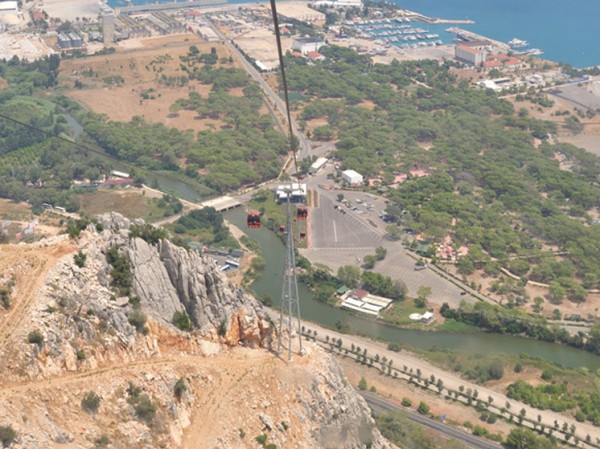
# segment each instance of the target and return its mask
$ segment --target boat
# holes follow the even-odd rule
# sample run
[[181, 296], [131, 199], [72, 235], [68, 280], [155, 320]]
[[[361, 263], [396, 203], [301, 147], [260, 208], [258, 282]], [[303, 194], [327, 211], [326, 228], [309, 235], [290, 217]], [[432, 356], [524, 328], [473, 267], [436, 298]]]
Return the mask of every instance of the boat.
[[527, 41], [518, 39], [517, 38], [513, 38], [512, 40], [508, 42], [508, 45], [513, 48], [521, 48], [526, 47], [530, 44]]
[[543, 50], [536, 48], [532, 48], [524, 51], [516, 52], [515, 51], [514, 55], [519, 56], [538, 56], [544, 54]]

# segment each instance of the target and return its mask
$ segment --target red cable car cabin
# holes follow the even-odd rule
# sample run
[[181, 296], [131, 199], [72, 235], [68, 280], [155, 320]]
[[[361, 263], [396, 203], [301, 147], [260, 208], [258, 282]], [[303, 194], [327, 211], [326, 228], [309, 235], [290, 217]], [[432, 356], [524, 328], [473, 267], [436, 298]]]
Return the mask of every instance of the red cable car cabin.
[[308, 211], [306, 207], [298, 207], [297, 212], [297, 218], [300, 219], [307, 219], [308, 215]]
[[260, 213], [255, 211], [249, 211], [247, 215], [247, 224], [248, 228], [260, 228], [261, 226], [261, 220]]

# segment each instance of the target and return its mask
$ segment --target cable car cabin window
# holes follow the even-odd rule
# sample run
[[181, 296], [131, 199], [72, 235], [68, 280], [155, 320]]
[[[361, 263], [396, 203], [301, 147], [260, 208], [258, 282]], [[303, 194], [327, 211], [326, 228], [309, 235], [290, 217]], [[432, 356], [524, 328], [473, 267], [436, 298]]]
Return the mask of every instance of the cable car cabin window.
[[297, 211], [297, 218], [300, 219], [307, 219], [308, 215], [308, 210], [304, 207], [299, 207]]
[[247, 216], [247, 226], [250, 228], [260, 228], [261, 226], [261, 221], [260, 214], [255, 212], [249, 212]]

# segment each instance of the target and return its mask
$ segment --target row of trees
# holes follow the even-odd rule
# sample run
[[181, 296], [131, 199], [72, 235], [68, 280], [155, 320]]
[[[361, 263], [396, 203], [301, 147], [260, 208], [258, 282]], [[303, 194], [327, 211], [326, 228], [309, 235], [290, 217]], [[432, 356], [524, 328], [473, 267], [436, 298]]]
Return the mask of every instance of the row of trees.
[[595, 425], [600, 427], [600, 393], [596, 391], [588, 392], [578, 391], [569, 389], [567, 382], [544, 384], [534, 386], [522, 380], [518, 380], [507, 387], [507, 397], [518, 400], [542, 410], [549, 409], [556, 412], [563, 412], [567, 410], [575, 409], [575, 417], [580, 423], [587, 419]]

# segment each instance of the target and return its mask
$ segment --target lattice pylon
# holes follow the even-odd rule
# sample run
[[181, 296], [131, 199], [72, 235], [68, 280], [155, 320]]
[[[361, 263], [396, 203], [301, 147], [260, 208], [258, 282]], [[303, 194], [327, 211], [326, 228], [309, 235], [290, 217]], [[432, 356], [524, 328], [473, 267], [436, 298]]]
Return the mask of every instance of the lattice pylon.
[[292, 361], [293, 346], [293, 339], [297, 336], [299, 344], [299, 354], [303, 354], [302, 341], [300, 310], [296, 270], [295, 255], [293, 235], [291, 207], [290, 203], [291, 191], [291, 185], [287, 190], [287, 215], [286, 234], [285, 257], [280, 313], [278, 339], [278, 354], [282, 355], [284, 332], [287, 333], [287, 341], [288, 363]]

